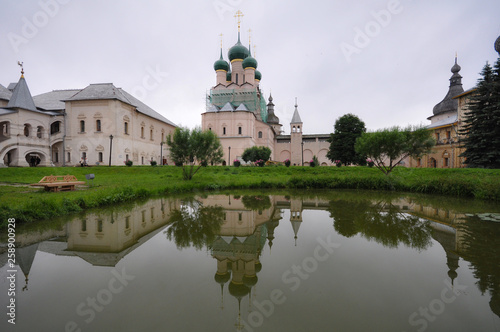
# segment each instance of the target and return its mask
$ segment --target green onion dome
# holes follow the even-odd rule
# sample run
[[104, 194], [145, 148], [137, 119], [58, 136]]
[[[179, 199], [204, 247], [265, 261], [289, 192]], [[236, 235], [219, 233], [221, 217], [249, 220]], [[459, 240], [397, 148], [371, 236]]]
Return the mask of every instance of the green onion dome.
[[226, 81], [230, 82], [232, 79], [232, 75], [231, 71], [228, 71], [226, 75]]
[[[242, 67], [245, 69], [248, 68], [252, 68], [256, 69], [257, 67], [257, 60], [251, 56], [250, 50], [248, 57], [245, 58], [242, 63]], [[250, 47], [248, 48], [250, 49]]]
[[262, 73], [261, 75], [260, 71], [256, 70], [255, 73], [255, 80], [259, 80], [260, 81], [262, 77]]
[[250, 291], [250, 288], [249, 288], [243, 284], [238, 284], [231, 281], [229, 284], [228, 288], [231, 295], [237, 298], [241, 298], [240, 299], [247, 295]]
[[224, 284], [228, 281], [230, 280], [231, 276], [230, 272], [226, 272], [222, 274], [216, 273], [214, 277], [215, 281], [220, 284]]
[[240, 41], [240, 36], [238, 32], [238, 40], [236, 44], [232, 47], [230, 49], [228, 53], [228, 57], [231, 62], [236, 59], [240, 59], [243, 60], [249, 56], [249, 51], [246, 47], [242, 45]]
[[216, 61], [215, 60], [214, 66], [214, 70], [217, 71], [222, 70], [227, 72], [228, 70], [229, 72], [229, 66], [228, 62], [223, 59], [222, 54], [222, 50], [221, 48], [221, 52], [220, 59]]

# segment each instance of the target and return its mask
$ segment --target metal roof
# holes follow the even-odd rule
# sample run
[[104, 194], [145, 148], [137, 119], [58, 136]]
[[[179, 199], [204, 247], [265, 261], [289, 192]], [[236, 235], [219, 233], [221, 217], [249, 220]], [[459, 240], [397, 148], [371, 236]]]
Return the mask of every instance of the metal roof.
[[65, 103], [63, 100], [67, 99], [71, 97], [82, 89], [72, 89], [70, 90], [56, 90], [38, 95], [33, 97], [34, 102], [37, 107], [44, 110], [65, 110]]
[[11, 97], [8, 103], [7, 108], [19, 108], [33, 111], [37, 111], [36, 107], [24, 77], [22, 75], [18, 83], [15, 87]]
[[11, 96], [12, 96], [12, 92], [8, 89], [4, 87], [4, 86], [0, 84], [0, 99], [7, 100], [7, 101], [10, 100]]
[[428, 129], [432, 129], [445, 126], [448, 126], [458, 121], [458, 115], [456, 114], [453, 115], [445, 119], [438, 121], [427, 126]]

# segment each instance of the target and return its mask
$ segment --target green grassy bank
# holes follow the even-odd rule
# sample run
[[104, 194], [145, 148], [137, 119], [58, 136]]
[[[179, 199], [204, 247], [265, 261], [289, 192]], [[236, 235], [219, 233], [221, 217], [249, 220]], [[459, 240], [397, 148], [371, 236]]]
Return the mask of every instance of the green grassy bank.
[[[375, 168], [361, 167], [262, 167], [205, 167], [190, 181], [183, 181], [181, 168], [172, 166], [160, 167], [142, 166], [122, 167], [60, 168], [0, 168], [0, 228], [5, 227], [8, 218], [16, 218], [17, 223], [30, 222], [80, 211], [90, 208], [115, 204], [158, 195], [192, 192], [231, 189], [281, 188], [286, 189], [359, 189], [401, 191], [500, 201], [500, 170], [470, 169], [418, 169], [398, 168], [387, 177]], [[38, 188], [26, 186], [37, 182], [45, 175], [74, 175], [80, 180], [84, 180], [87, 173], [95, 173], [94, 185], [79, 187], [77, 191], [50, 193]]]

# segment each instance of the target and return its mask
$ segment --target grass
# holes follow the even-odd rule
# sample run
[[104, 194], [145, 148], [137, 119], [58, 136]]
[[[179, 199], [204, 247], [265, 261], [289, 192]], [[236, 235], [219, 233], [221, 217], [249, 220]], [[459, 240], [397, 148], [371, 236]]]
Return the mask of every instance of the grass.
[[[85, 209], [116, 204], [153, 196], [191, 192], [244, 189], [358, 189], [400, 191], [443, 195], [457, 197], [468, 197], [486, 200], [500, 201], [500, 170], [472, 169], [429, 169], [397, 168], [387, 177], [375, 168], [361, 167], [262, 167], [227, 167], [217, 166], [204, 168], [190, 181], [182, 181], [182, 169], [174, 166], [159, 167], [143, 166], [121, 167], [61, 168], [0, 168], [0, 224], [0, 228], [5, 227], [8, 218], [16, 218], [16, 222], [27, 223], [81, 211]], [[84, 181], [86, 173], [95, 173], [95, 178], [92, 185], [70, 192], [51, 193], [26, 185], [37, 182], [45, 175], [60, 175], [71, 174]]]

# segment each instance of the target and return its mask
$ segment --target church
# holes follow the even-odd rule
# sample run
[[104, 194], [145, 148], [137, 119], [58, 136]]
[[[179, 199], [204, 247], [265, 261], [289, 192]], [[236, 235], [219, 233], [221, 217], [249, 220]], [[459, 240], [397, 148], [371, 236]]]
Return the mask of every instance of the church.
[[216, 76], [215, 83], [206, 98], [207, 102], [206, 110], [202, 115], [202, 130], [211, 130], [219, 137], [224, 153], [224, 164], [232, 164], [236, 159], [243, 162], [241, 157], [245, 149], [255, 146], [262, 146], [267, 147], [272, 151], [271, 160], [281, 162], [289, 159], [292, 165], [308, 165], [315, 155], [318, 159], [321, 165], [332, 165], [331, 161], [326, 157], [329, 147], [328, 139], [331, 134], [313, 134], [307, 135], [303, 133], [303, 123], [299, 114], [297, 102], [290, 123], [290, 135], [285, 135], [279, 118], [275, 115], [273, 99], [270, 93], [267, 101], [260, 87], [262, 73], [257, 69], [258, 63], [251, 53], [250, 39], [248, 48], [241, 43], [241, 19], [242, 14], [239, 10], [234, 16], [238, 17], [238, 30], [237, 41], [229, 50], [227, 56], [228, 62], [224, 59], [221, 44], [220, 58], [213, 63]]

